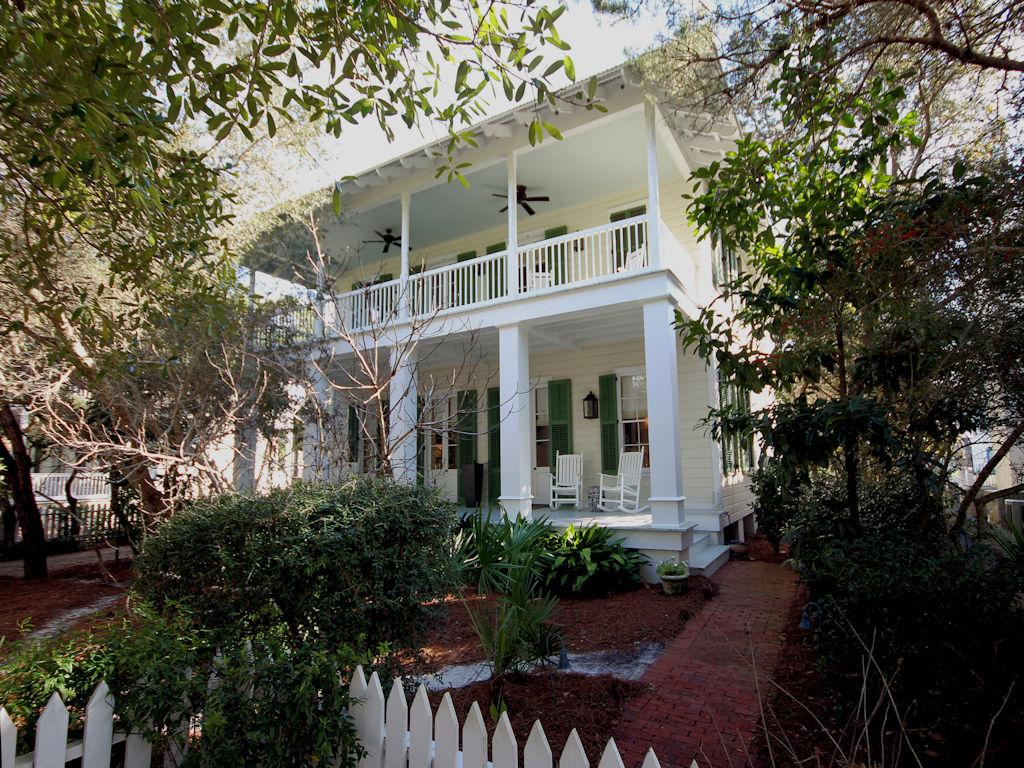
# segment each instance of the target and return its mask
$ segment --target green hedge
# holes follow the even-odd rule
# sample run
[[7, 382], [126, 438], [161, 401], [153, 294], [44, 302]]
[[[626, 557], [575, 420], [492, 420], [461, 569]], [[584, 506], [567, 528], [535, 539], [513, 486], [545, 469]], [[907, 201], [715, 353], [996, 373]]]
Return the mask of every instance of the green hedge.
[[260, 495], [238, 494], [198, 502], [174, 516], [148, 539], [136, 564], [135, 592], [160, 610], [183, 606], [203, 628], [221, 637], [245, 637], [283, 624], [293, 644], [316, 640], [371, 647], [386, 643], [396, 648], [413, 646], [429, 615], [424, 603], [443, 595], [451, 585], [452, 546], [456, 527], [456, 508], [433, 490], [366, 477], [337, 486], [302, 484]]

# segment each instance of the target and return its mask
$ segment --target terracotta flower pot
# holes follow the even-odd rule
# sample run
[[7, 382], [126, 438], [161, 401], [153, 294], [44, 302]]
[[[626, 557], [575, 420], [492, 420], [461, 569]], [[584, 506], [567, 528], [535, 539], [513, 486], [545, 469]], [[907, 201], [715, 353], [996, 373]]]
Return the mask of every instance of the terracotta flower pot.
[[663, 590], [666, 595], [674, 595], [685, 591], [687, 587], [688, 575], [661, 575], [660, 577]]

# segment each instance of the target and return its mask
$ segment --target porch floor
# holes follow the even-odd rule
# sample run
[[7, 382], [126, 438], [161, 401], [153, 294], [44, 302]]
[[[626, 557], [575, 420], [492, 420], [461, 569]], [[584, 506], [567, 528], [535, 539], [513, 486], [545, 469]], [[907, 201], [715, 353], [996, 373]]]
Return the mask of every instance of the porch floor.
[[[587, 526], [595, 523], [607, 528], [629, 530], [684, 530], [694, 527], [693, 523], [685, 522], [679, 526], [654, 526], [650, 512], [628, 513], [592, 512], [588, 509], [577, 509], [562, 506], [556, 510], [549, 506], [536, 505], [531, 509], [534, 519], [544, 517], [557, 527], [566, 529], [569, 525], [580, 526]], [[459, 516], [464, 519], [476, 513], [476, 509], [467, 507], [459, 507]], [[485, 511], [489, 513], [491, 522], [498, 522], [501, 518], [501, 512], [496, 507]]]

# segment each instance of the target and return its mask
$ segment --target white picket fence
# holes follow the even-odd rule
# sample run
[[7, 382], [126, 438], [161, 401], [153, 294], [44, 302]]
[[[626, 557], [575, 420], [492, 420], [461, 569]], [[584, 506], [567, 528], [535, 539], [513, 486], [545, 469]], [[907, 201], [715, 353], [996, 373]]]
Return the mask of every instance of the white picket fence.
[[[502, 713], [490, 738], [478, 703], [473, 704], [461, 728], [450, 694], [446, 693], [435, 713], [431, 709], [426, 689], [421, 683], [409, 706], [401, 679], [396, 679], [386, 700], [376, 671], [367, 680], [362, 667], [357, 667], [350, 683], [351, 717], [365, 753], [357, 768], [550, 768], [554, 767], [554, 756], [540, 721], [535, 722], [520, 756], [519, 744], [506, 713]], [[87, 705], [83, 740], [68, 741], [69, 713], [57, 692], [52, 695], [37, 724], [35, 752], [16, 756], [17, 731], [5, 709], [0, 708], [0, 768], [63, 768], [67, 762], [82, 758], [82, 768], [110, 768], [113, 745], [126, 741], [124, 768], [150, 768], [151, 745], [137, 734], [126, 734], [114, 729], [114, 701], [105, 682], [99, 684]], [[575, 728], [570, 734], [558, 760], [558, 768], [589, 768], [589, 761]], [[626, 768], [613, 739], [609, 738], [597, 768]], [[649, 749], [640, 768], [661, 768], [653, 749]]]

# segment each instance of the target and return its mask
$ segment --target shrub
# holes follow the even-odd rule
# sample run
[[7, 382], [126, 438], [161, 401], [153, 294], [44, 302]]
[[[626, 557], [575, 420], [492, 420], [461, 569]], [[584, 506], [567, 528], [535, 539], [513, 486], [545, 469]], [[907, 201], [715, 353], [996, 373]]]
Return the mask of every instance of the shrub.
[[783, 462], [769, 456], [760, 468], [753, 472], [751, 489], [754, 496], [753, 508], [759, 528], [771, 544], [778, 554], [785, 532], [798, 520], [802, 494], [806, 489], [805, 485], [790, 476]]
[[572, 525], [546, 540], [542, 561], [545, 583], [554, 593], [563, 596], [592, 597], [630, 588], [640, 583], [640, 567], [647, 559], [641, 553], [625, 548], [621, 539], [613, 537], [613, 531], [595, 524], [580, 528]]
[[1019, 564], [982, 544], [963, 551], [938, 538], [918, 542], [898, 533], [870, 533], [858, 540], [818, 538], [801, 552], [800, 567], [816, 601], [814, 640], [825, 668], [844, 699], [853, 702], [864, 696], [883, 696], [879, 689], [863, 692], [865, 664], [886, 678], [889, 696], [906, 707], [905, 728], [912, 745], [920, 751], [929, 734], [943, 734], [944, 749], [966, 749], [972, 757], [980, 754], [987, 729], [1005, 699], [1004, 715], [996, 724], [993, 739], [1002, 728], [1020, 727], [1011, 713], [1020, 712], [1021, 695], [1011, 681], [1024, 679], [1024, 659], [1018, 650], [1024, 645], [1024, 611], [1019, 596], [1024, 588], [1024, 574]]
[[521, 517], [511, 522], [506, 515], [497, 523], [491, 523], [489, 514], [478, 510], [469, 520], [468, 526], [460, 534], [457, 559], [461, 564], [463, 582], [476, 586], [479, 594], [500, 592], [507, 577], [507, 565], [542, 553], [553, 534], [553, 526], [545, 519], [527, 520]]
[[228, 495], [196, 503], [175, 515], [147, 540], [136, 565], [135, 592], [160, 610], [184, 608], [220, 642], [284, 627], [288, 641], [296, 647], [305, 642], [323, 640], [330, 646], [352, 645], [412, 647], [430, 614], [424, 604], [445, 593], [451, 584], [451, 568], [456, 516], [455, 507], [434, 490], [377, 479], [362, 478], [336, 486], [301, 484], [263, 494]]
[[348, 701], [346, 680], [357, 659], [347, 647], [326, 649], [313, 643], [293, 648], [283, 632], [265, 632], [246, 642], [223, 647], [211, 646], [209, 633], [201, 631], [182, 612], [170, 620], [141, 607], [126, 621], [102, 635], [88, 632], [69, 639], [20, 642], [4, 660], [0, 677], [0, 700], [21, 730], [22, 749], [32, 749], [33, 727], [52, 692], [57, 691], [71, 710], [71, 735], [80, 735], [85, 708], [95, 686], [104, 679], [110, 686], [120, 727], [139, 731], [156, 743], [157, 750], [166, 749], [171, 734], [188, 733], [189, 724], [201, 718], [202, 736], [189, 742], [189, 766], [260, 765], [315, 765], [326, 761], [345, 766], [354, 765], [358, 750], [353, 727], [347, 713]]

